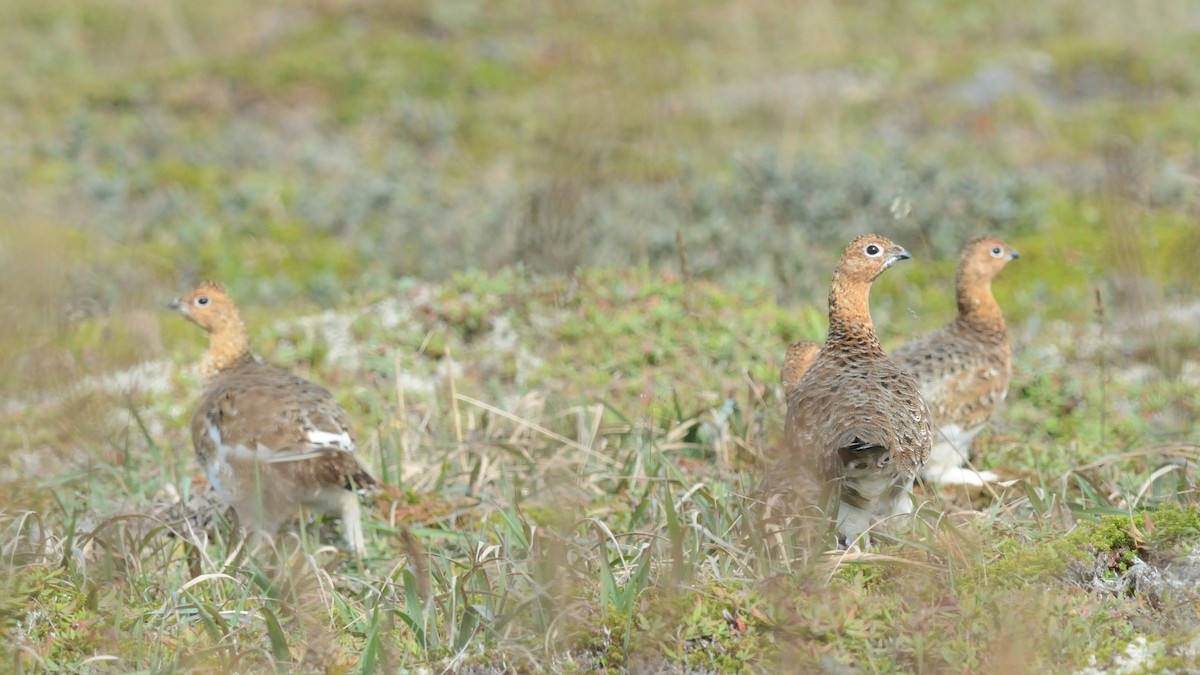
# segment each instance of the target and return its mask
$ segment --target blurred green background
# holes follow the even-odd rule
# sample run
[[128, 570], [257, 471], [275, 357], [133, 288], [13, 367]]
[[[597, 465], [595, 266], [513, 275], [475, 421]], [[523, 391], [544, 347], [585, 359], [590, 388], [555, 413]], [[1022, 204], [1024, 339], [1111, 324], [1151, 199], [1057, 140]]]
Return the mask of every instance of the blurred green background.
[[[838, 643], [847, 611], [882, 627], [911, 618], [916, 642], [952, 634], [958, 649], [928, 663], [969, 669], [989, 659], [1067, 671], [1124, 648], [1131, 609], [1087, 596], [1058, 603], [1057, 585], [955, 588], [964, 614], [927, 624], [924, 612], [959, 574], [1025, 579], [1025, 547], [1059, 540], [1077, 514], [1129, 510], [1160, 494], [1156, 442], [1194, 444], [1200, 400], [1200, 3], [1164, 0], [1138, 2], [864, 0], [767, 1], [206, 0], [4, 0], [0, 8], [0, 478], [16, 508], [36, 510], [59, 533], [151, 502], [165, 485], [185, 486], [195, 475], [185, 423], [199, 385], [190, 372], [203, 338], [164, 304], [199, 278], [224, 281], [245, 312], [258, 351], [329, 386], [355, 417], [371, 467], [415, 494], [474, 493], [510, 507], [513, 538], [585, 509], [622, 536], [645, 530], [695, 546], [695, 574], [707, 573], [710, 540], [680, 532], [668, 485], [695, 469], [713, 531], [742, 522], [732, 500], [755, 453], [778, 442], [782, 403], [771, 393], [787, 340], [822, 337], [829, 270], [851, 236], [875, 230], [907, 246], [916, 256], [878, 281], [871, 305], [886, 347], [949, 319], [954, 259], [963, 241], [984, 231], [1006, 237], [1023, 255], [995, 283], [1012, 330], [1017, 365], [1007, 407], [984, 440], [988, 465], [1040, 484], [1041, 494], [996, 500], [1003, 537], [981, 524], [980, 552], [938, 540], [936, 572], [907, 588], [876, 568], [807, 589], [823, 599], [751, 627], [798, 624], [795, 648], [818, 662], [831, 648], [843, 664], [875, 653], [877, 669], [918, 670], [925, 644], [878, 646], [867, 628]], [[180, 615], [181, 644], [159, 634], [145, 646], [91, 633], [50, 654], [69, 669], [99, 650], [139, 654], [125, 664], [166, 663], [211, 644], [192, 618]], [[351, 588], [337, 606], [348, 655], [384, 639], [436, 664], [401, 628], [366, 627], [382, 599]], [[425, 525], [448, 570], [504, 536], [474, 513]], [[578, 536], [580, 624], [592, 632], [613, 610], [588, 587], [609, 544], [589, 529]], [[617, 463], [577, 469], [572, 449], [465, 402], [463, 393], [603, 452]], [[990, 643], [972, 630], [1015, 604], [1046, 631], [1010, 649], [1004, 629]], [[757, 607], [759, 590], [724, 581], [699, 593], [732, 605], [704, 605], [703, 625], [726, 626], [721, 613]], [[146, 588], [190, 579], [181, 561], [170, 558], [113, 596], [136, 607]], [[394, 548], [378, 509], [368, 517], [377, 580]], [[24, 571], [6, 580], [14, 605], [44, 602]], [[75, 609], [94, 611], [90, 576], [72, 577]], [[631, 560], [675, 554], [611, 542]], [[453, 607], [430, 629], [450, 632], [466, 614]], [[525, 648], [548, 634], [540, 624], [510, 638]], [[1158, 613], [1147, 633], [1186, 634]], [[764, 577], [779, 572], [769, 551], [755, 561]], [[0, 606], [0, 630], [28, 614]], [[716, 556], [734, 578], [738, 556]], [[1195, 501], [1172, 487], [1166, 500]]]
[[[676, 266], [680, 231], [695, 275], [721, 281], [749, 277], [772, 285], [781, 301], [821, 305], [830, 262], [850, 235], [878, 229], [914, 249], [921, 261], [951, 258], [964, 238], [985, 230], [1009, 236], [1028, 253], [1019, 273], [1039, 304], [1075, 309], [1091, 300], [1091, 286], [1116, 284], [1121, 297], [1185, 293], [1197, 283], [1197, 165], [1200, 23], [1194, 3], [1088, 4], [1065, 2], [531, 2], [435, 1], [181, 2], [10, 2], [0, 5], [0, 201], [3, 337], [0, 374], [8, 390], [53, 367], [21, 361], [30, 347], [54, 342], [92, 318], [109, 318], [119, 333], [154, 333], [130, 311], [156, 311], [173, 292], [199, 277], [221, 278], [249, 303], [336, 306], [360, 293], [383, 292], [399, 276], [440, 280], [459, 270], [521, 267], [556, 275], [594, 266]], [[111, 352], [118, 361], [145, 354], [145, 344]]]

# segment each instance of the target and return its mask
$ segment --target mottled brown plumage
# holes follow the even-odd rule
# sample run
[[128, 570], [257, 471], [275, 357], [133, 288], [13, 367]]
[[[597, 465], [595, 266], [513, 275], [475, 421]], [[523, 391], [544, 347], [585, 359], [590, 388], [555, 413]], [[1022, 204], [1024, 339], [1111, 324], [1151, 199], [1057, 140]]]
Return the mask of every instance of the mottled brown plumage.
[[922, 471], [925, 480], [937, 483], [979, 485], [998, 479], [994, 473], [974, 471], [963, 466], [970, 457], [971, 442], [1006, 396], [1011, 372], [1011, 353], [1005, 321], [991, 291], [991, 281], [1010, 261], [1020, 256], [1018, 252], [998, 238], [986, 236], [969, 241], [962, 251], [956, 275], [957, 317], [946, 326], [903, 345], [892, 354], [893, 359], [915, 378], [930, 409], [933, 426], [938, 429], [930, 459]]
[[869, 292], [873, 281], [893, 263], [911, 257], [903, 247], [877, 235], [857, 237], [845, 250], [833, 274], [829, 299], [829, 329], [826, 340], [809, 368], [789, 392], [785, 432], [789, 461], [796, 463], [811, 483], [838, 487], [838, 534], [846, 544], [869, 543], [869, 528], [894, 525], [911, 511], [910, 492], [917, 473], [929, 454], [932, 435], [928, 410], [913, 379], [886, 356], [877, 339], [869, 310]]
[[781, 381], [785, 394], [794, 386], [811, 366], [820, 350], [821, 344], [816, 342], [805, 340], [793, 342], [787, 349], [781, 371]]
[[364, 544], [356, 490], [376, 486], [376, 482], [354, 455], [355, 439], [343, 409], [327, 390], [287, 371], [261, 363], [250, 351], [248, 334], [232, 300], [220, 284], [205, 281], [187, 294], [174, 300], [170, 305], [209, 334], [209, 347], [199, 366], [206, 387], [191, 422], [192, 441], [198, 459], [215, 490], [235, 509], [242, 523], [263, 534], [272, 535], [303, 506], [340, 515], [348, 546], [361, 555]]

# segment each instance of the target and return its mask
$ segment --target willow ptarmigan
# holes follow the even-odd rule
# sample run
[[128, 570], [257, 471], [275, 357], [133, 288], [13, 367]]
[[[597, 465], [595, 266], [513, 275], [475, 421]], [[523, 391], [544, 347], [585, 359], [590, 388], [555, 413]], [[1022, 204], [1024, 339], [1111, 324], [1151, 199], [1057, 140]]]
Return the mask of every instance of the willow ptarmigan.
[[894, 351], [892, 357], [901, 367], [914, 376], [930, 409], [933, 425], [939, 430], [929, 459], [922, 471], [922, 479], [937, 483], [981, 486], [999, 478], [990, 471], [977, 472], [965, 467], [973, 440], [1005, 397], [1011, 373], [1011, 353], [1005, 321], [991, 291], [991, 281], [1009, 261], [1019, 257], [1018, 252], [998, 238], [985, 236], [968, 242], [962, 252], [956, 275], [957, 317], [945, 327], [917, 338]]
[[248, 333], [235, 306], [222, 285], [206, 281], [169, 305], [206, 331], [210, 343], [199, 368], [206, 387], [190, 425], [195, 453], [215, 491], [236, 510], [241, 523], [261, 535], [272, 536], [303, 507], [340, 515], [347, 545], [359, 556], [365, 549], [357, 491], [376, 486], [376, 481], [355, 457], [355, 440], [344, 411], [328, 390], [284, 370], [261, 363], [250, 351]]
[[930, 453], [932, 435], [929, 413], [913, 378], [891, 361], [880, 346], [869, 311], [869, 292], [873, 281], [892, 264], [911, 257], [904, 248], [879, 235], [868, 235], [855, 238], [843, 253], [833, 275], [829, 299], [829, 325], [827, 337], [811, 366], [789, 392], [785, 436], [790, 459], [823, 485], [834, 484], [839, 501], [837, 523], [839, 538], [844, 545], [869, 544], [869, 528], [894, 526], [911, 512], [910, 494], [916, 475]]

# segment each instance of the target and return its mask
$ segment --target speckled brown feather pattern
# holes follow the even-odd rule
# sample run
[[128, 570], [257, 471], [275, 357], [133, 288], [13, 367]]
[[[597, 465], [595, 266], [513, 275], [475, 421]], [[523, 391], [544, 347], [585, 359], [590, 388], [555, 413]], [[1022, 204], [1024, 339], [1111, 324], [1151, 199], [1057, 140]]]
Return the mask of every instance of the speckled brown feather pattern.
[[786, 395], [809, 369], [815, 360], [822, 344], [813, 341], [801, 340], [790, 344], [786, 352], [781, 370], [781, 383]]
[[376, 482], [355, 456], [355, 437], [343, 409], [328, 390], [284, 370], [261, 363], [250, 353], [248, 335], [234, 304], [221, 285], [206, 281], [171, 305], [208, 332], [210, 345], [200, 364], [206, 387], [191, 422], [192, 441], [197, 457], [215, 490], [234, 507], [243, 523], [270, 535], [302, 506], [341, 514], [349, 545], [360, 553], [363, 545], [355, 489], [374, 487]]
[[[327, 390], [283, 370], [251, 360], [223, 371], [210, 381], [191, 423], [192, 435], [197, 455], [206, 467], [217, 455], [216, 443], [206, 431], [211, 427], [219, 430], [223, 444], [261, 450], [261, 461], [272, 463], [274, 470], [290, 483], [303, 486], [322, 486], [337, 485], [349, 489], [374, 486], [374, 481], [347, 448], [355, 448], [355, 438], [341, 407]], [[346, 447], [331, 443], [323, 447], [310, 442], [309, 434], [314, 431], [346, 435], [350, 442]]]
[[951, 324], [902, 347], [893, 353], [893, 358], [917, 379], [929, 408], [935, 425], [952, 422], [967, 430], [985, 423], [1000, 402], [1004, 399], [1011, 374], [1011, 354], [1006, 334], [1002, 332], [979, 333], [972, 326], [956, 321]]
[[1005, 321], [991, 290], [991, 281], [1018, 253], [1002, 240], [987, 236], [974, 239], [964, 246], [956, 275], [957, 317], [946, 326], [907, 343], [896, 350], [892, 356], [899, 365], [914, 376], [929, 407], [934, 426], [942, 432], [936, 442], [955, 447], [934, 449], [935, 458], [926, 471], [925, 478], [941, 482], [974, 482], [971, 475], [956, 471], [969, 456], [970, 442], [1006, 396], [1011, 373], [1011, 350]]
[[[905, 249], [878, 235], [855, 238], [842, 254], [831, 283], [828, 336], [812, 364], [788, 394], [788, 410], [785, 431], [789, 459], [818, 483], [838, 480], [840, 492], [839, 533], [849, 542], [882, 520], [909, 512], [908, 494], [917, 473], [929, 452], [932, 437], [928, 410], [918, 392], [916, 382], [889, 359], [880, 346], [869, 311], [869, 291], [873, 280], [894, 262], [909, 257]], [[866, 253], [869, 249], [882, 251], [873, 258]]]

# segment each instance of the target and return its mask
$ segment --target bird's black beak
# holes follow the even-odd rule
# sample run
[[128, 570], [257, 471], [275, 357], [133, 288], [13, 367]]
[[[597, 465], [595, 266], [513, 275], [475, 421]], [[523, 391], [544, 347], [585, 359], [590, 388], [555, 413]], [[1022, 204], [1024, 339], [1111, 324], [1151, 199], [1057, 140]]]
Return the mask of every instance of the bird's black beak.
[[1010, 255], [1010, 260], [1014, 260], [1020, 258], [1020, 256], [1019, 252], [1014, 249], [1015, 250], [1011, 250]]
[[886, 270], [887, 269], [897, 262], [911, 258], [911, 256], [905, 248], [897, 245], [893, 248], [889, 249], [890, 253], [884, 262], [882, 269]]
[[167, 308], [171, 310], [176, 310], [176, 311], [180, 309], [181, 305], [179, 298], [174, 298], [168, 303]]

